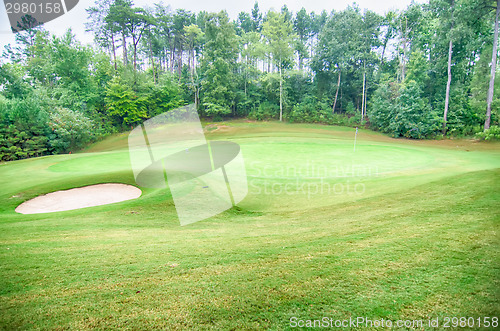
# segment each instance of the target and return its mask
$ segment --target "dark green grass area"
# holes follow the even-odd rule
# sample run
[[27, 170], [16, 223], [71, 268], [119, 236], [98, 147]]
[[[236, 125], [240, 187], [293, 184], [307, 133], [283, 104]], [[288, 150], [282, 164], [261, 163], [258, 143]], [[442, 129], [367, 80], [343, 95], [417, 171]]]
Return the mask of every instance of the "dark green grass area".
[[[106, 153], [96, 145], [93, 153], [42, 158], [0, 165], [0, 180], [3, 186], [0, 196], [0, 327], [4, 329], [218, 329], [289, 329], [291, 317], [306, 319], [363, 317], [371, 318], [425, 320], [430, 318], [500, 316], [500, 216], [498, 211], [500, 193], [499, 145], [476, 145], [467, 141], [426, 143], [401, 141], [361, 132], [356, 153], [352, 153], [351, 131], [316, 126], [294, 126], [271, 123], [259, 124], [254, 136], [250, 129], [253, 124], [236, 122], [211, 131], [210, 139], [229, 139], [241, 144], [251, 185], [246, 199], [236, 207], [210, 219], [180, 227], [169, 190], [144, 190], [141, 198], [111, 205], [50, 214], [20, 215], [13, 211], [19, 203], [36, 195], [66, 188], [106, 182], [134, 183], [121, 149], [115, 153], [110, 152], [110, 142], [105, 142]], [[347, 181], [364, 185], [360, 194], [322, 192], [266, 193], [263, 186], [279, 188], [296, 180], [290, 166], [303, 167], [305, 162], [336, 169], [362, 164], [378, 172], [351, 176], [324, 176], [325, 183], [347, 185]], [[317, 184], [317, 178], [311, 174], [300, 178], [307, 184]]]

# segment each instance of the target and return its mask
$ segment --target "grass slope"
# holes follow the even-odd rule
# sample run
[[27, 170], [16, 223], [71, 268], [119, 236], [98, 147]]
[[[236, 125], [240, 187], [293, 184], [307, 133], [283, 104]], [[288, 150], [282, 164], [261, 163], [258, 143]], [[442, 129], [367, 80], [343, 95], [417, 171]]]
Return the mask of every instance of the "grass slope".
[[293, 316], [303, 319], [365, 317], [391, 319], [424, 319], [448, 316], [500, 316], [500, 247], [498, 202], [500, 198], [500, 145], [464, 141], [421, 142], [392, 139], [360, 129], [357, 150], [353, 153], [353, 129], [313, 125], [231, 122], [226, 125], [208, 126], [208, 138], [236, 141], [242, 147], [249, 178], [249, 195], [239, 206], [207, 220], [183, 227], [179, 225], [169, 190], [146, 190], [140, 199], [111, 205], [57, 213], [36, 215], [17, 215], [13, 209], [25, 199], [56, 190], [104, 182], [135, 183], [128, 164], [125, 135], [118, 135], [89, 148], [85, 153], [46, 157], [0, 164], [0, 327], [6, 329], [166, 328], [171, 329], [287, 329]]

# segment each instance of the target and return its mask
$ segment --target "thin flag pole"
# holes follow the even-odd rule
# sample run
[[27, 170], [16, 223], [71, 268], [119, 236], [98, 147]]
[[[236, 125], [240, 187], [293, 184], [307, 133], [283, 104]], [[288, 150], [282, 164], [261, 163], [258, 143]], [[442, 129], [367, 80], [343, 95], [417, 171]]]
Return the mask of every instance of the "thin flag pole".
[[356, 143], [358, 131], [358, 127], [356, 127], [355, 133], [354, 146], [353, 150], [355, 153], [356, 149]]

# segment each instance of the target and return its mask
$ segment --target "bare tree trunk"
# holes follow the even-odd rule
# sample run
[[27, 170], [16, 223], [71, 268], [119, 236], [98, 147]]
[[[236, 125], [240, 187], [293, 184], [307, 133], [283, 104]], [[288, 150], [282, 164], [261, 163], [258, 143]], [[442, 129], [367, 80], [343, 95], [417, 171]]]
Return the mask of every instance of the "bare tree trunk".
[[124, 65], [127, 65], [128, 63], [127, 53], [127, 49], [125, 33], [123, 32], [122, 33], [123, 54], [123, 61]]
[[179, 79], [180, 81], [182, 74], [183, 56], [183, 51], [182, 47], [179, 48], [178, 61], [178, 69], [177, 67]]
[[114, 65], [115, 71], [117, 71], [116, 53], [116, 49], [115, 44], [114, 35], [112, 32], [111, 36], [112, 44], [112, 49]]
[[367, 98], [368, 90], [367, 83], [368, 83], [366, 80], [365, 84], [365, 88], [364, 103], [364, 115], [366, 119], [367, 113], [366, 114], [367, 105]]
[[282, 85], [282, 72], [281, 59], [280, 61], [279, 71], [280, 75], [280, 121], [282, 121], [283, 106], [282, 99], [282, 90], [283, 92]]
[[248, 57], [249, 56], [245, 55], [245, 67], [244, 86], [244, 91], [246, 97], [247, 95], [247, 88], [248, 72]]
[[446, 89], [445, 106], [443, 120], [443, 127], [442, 131], [443, 135], [446, 133], [446, 129], [447, 115], [449, 107], [450, 86], [451, 84], [451, 63], [452, 53], [453, 43], [451, 39], [450, 40], [449, 44], [448, 59], [448, 77]]
[[149, 38], [149, 50], [151, 62], [153, 74], [153, 79], [155, 86], [156, 84], [156, 77], [155, 68], [154, 59], [153, 55], [152, 50], [151, 40]]
[[282, 115], [283, 111], [282, 102], [282, 81], [281, 70], [281, 66], [280, 69], [280, 121], [282, 121]]
[[384, 38], [383, 48], [381, 56], [381, 66], [383, 66], [384, 62], [384, 58], [386, 49], [387, 47], [388, 41], [389, 39], [387, 35], [385, 39]]
[[195, 51], [193, 47], [192, 54], [192, 58], [191, 62], [192, 68], [191, 66], [191, 70], [194, 74], [194, 71], [196, 66], [195, 55]]
[[363, 75], [363, 80], [362, 97], [361, 114], [361, 120], [365, 119], [364, 118], [364, 113], [365, 91], [366, 73], [364, 70]]
[[175, 50], [176, 52], [175, 46], [175, 44], [173, 48], [171, 51], [170, 68], [170, 70], [173, 74], [174, 70], [175, 56]]
[[407, 29], [407, 19], [405, 16], [405, 28], [404, 37], [403, 54], [402, 73], [402, 81], [406, 80], [405, 79], [406, 73], [406, 69], [407, 51], [407, 34], [408, 36]]
[[495, 23], [494, 37], [493, 44], [492, 55], [491, 70], [489, 86], [487, 100], [487, 109], [485, 122], [484, 126], [484, 130], [490, 129], [491, 115], [491, 105], [493, 100], [494, 90], [494, 85], [496, 68], [497, 56], [497, 50], [499, 22], [500, 6], [500, 0], [497, 0], [496, 14]]
[[196, 87], [195, 94], [195, 109], [198, 110], [199, 100], [199, 89], [200, 88]]
[[[191, 83], [194, 89], [194, 99], [195, 109], [197, 109], [197, 87], [194, 80], [195, 75], [196, 71], [195, 66], [194, 60], [195, 62], [195, 57], [194, 48], [190, 50], [189, 49], [188, 58], [188, 65], [191, 81]], [[190, 64], [192, 60], [192, 68]]]
[[342, 107], [343, 93], [342, 88], [340, 88], [340, 107]]
[[134, 72], [136, 72], [137, 55], [137, 45], [134, 39], [133, 44], [134, 53], [133, 56], [133, 64]]
[[341, 78], [341, 71], [339, 66], [339, 71], [338, 78], [337, 87], [334, 101], [332, 113], [335, 113], [335, 111], [337, 100], [339, 90], [340, 86]]
[[[453, 47], [453, 41], [452, 36], [450, 36], [448, 56], [448, 62], [447, 71], [448, 77], [446, 89], [445, 104], [444, 114], [443, 117], [443, 126], [442, 131], [443, 135], [446, 134], [447, 118], [449, 107], [450, 88], [451, 84], [451, 63]], [[452, 9], [451, 18], [451, 26], [450, 31], [452, 31], [454, 26], [453, 16], [454, 14], [454, 0], [452, 0], [451, 3], [451, 11]]]
[[[194, 52], [194, 50], [189, 50], [188, 53], [188, 70], [190, 71], [192, 70], [192, 66], [191, 62], [193, 61], [194, 62], [193, 56]], [[194, 63], [193, 64], [194, 66]]]
[[162, 54], [160, 62], [162, 64], [161, 66], [161, 70], [162, 72], [166, 72], [168, 68], [168, 52], [166, 48], [164, 48], [162, 52]]

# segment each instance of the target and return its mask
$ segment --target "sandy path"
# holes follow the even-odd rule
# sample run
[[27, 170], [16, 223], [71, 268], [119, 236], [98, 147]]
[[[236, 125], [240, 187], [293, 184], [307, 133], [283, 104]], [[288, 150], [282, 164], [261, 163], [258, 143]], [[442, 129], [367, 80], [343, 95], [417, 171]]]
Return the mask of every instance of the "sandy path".
[[109, 204], [137, 198], [141, 196], [141, 190], [134, 186], [123, 184], [110, 183], [108, 184], [100, 184], [49, 193], [24, 202], [16, 208], [16, 212], [23, 214], [28, 214], [45, 213], [70, 210], [82, 208]]

